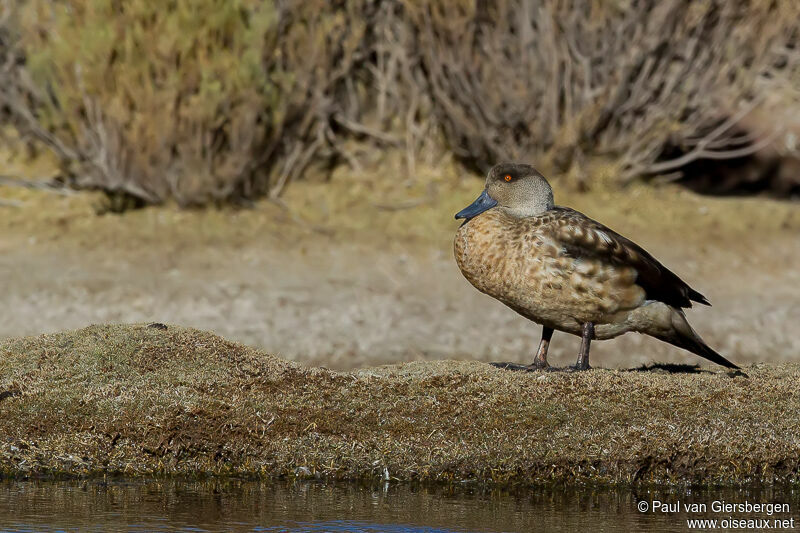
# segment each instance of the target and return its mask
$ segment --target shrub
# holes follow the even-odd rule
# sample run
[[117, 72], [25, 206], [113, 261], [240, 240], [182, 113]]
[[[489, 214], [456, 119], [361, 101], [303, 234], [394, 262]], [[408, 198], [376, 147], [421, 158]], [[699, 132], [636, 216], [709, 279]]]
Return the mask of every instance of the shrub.
[[4, 99], [20, 126], [56, 151], [77, 185], [122, 192], [153, 203], [172, 197], [184, 206], [279, 192], [315, 155], [319, 156], [330, 135], [330, 116], [347, 103], [347, 81], [358, 62], [364, 27], [345, 12], [334, 11], [325, 0], [292, 3], [291, 10], [280, 3], [249, 0], [174, 0], [169, 2], [92, 0], [30, 0], [14, 14], [19, 30], [18, 45], [25, 64], [5, 73], [17, 90], [5, 90]]
[[[72, 182], [157, 203], [172, 197], [184, 206], [278, 194], [312, 162], [359, 164], [346, 147], [349, 137], [406, 149], [410, 174], [419, 148], [441, 138], [460, 159], [481, 170], [503, 159], [521, 159], [564, 170], [585, 157], [606, 157], [615, 161], [621, 182], [640, 175], [668, 172], [696, 160], [735, 158], [760, 150], [783, 132], [785, 113], [800, 110], [799, 4], [793, 0], [758, 0], [573, 2], [565, 0], [434, 1], [430, 0], [231, 0], [171, 0], [167, 2], [94, 0], [27, 0], [7, 7], [0, 25], [0, 50], [6, 58], [0, 69], [0, 105], [21, 131], [55, 150]], [[757, 115], [781, 118], [756, 121], [747, 118], [757, 109]]]
[[[563, 168], [582, 153], [616, 158], [626, 176], [668, 171], [696, 157], [725, 157], [728, 150], [756, 148], [769, 137], [770, 131], [758, 131], [754, 137], [743, 137], [736, 124], [753, 108], [767, 103], [765, 96], [776, 96], [784, 104], [790, 98], [797, 110], [800, 67], [797, 54], [799, 5], [792, 1], [765, 2], [741, 0], [690, 3], [686, 1], [592, 2], [501, 0], [497, 2], [427, 2], [407, 0], [409, 20], [419, 30], [416, 44], [439, 121], [453, 146], [483, 167], [501, 159], [547, 160]], [[658, 161], [668, 145], [684, 147], [689, 154], [677, 163]]]

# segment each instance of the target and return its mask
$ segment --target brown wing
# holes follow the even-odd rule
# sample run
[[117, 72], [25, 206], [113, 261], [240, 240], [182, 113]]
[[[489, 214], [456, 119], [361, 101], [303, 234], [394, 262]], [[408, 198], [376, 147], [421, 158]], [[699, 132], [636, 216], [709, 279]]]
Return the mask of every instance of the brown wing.
[[552, 215], [552, 226], [560, 243], [565, 247], [568, 254], [579, 256], [592, 256], [633, 267], [638, 273], [636, 283], [644, 289], [647, 299], [660, 301], [676, 307], [692, 307], [692, 301], [707, 305], [711, 305], [704, 296], [693, 289], [676, 275], [664, 266], [639, 245], [577, 211], [567, 208], [556, 206], [546, 214]]

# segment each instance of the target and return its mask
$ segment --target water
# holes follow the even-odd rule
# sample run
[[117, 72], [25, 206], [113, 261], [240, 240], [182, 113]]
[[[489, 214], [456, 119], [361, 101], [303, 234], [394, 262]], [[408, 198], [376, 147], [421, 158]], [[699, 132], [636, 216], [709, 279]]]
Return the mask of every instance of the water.
[[[344, 484], [217, 481], [138, 480], [134, 481], [17, 481], [0, 482], [0, 530], [17, 532], [46, 531], [166, 531], [357, 532], [395, 532], [426, 533], [526, 531], [689, 531], [687, 519], [716, 519], [721, 529], [725, 519], [766, 519], [774, 530], [777, 519], [800, 530], [800, 491], [794, 488], [631, 491], [584, 487], [551, 487], [509, 491], [462, 487], [419, 486], [399, 484], [369, 486]], [[714, 512], [710, 508], [714, 501], [762, 503], [777, 502], [788, 504], [789, 512], [778, 510], [745, 513], [733, 511]], [[680, 501], [681, 511], [668, 513], [652, 509], [655, 501], [673, 505]], [[682, 506], [689, 503], [706, 503], [707, 512], [686, 511]], [[643, 512], [638, 511], [644, 501], [649, 508]]]

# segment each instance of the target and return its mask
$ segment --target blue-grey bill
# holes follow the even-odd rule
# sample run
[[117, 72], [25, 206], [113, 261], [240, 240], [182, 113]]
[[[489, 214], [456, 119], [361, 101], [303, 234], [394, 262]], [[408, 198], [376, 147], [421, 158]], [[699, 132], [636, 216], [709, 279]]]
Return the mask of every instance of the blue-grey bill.
[[464, 218], [468, 220], [497, 205], [497, 201], [490, 197], [486, 189], [480, 195], [472, 204], [458, 212], [455, 216], [456, 219]]

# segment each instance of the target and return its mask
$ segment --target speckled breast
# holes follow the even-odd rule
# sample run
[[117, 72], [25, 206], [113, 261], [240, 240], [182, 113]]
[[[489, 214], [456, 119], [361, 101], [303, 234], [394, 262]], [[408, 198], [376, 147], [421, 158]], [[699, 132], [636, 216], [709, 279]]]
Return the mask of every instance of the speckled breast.
[[642, 297], [638, 294], [630, 294], [627, 290], [635, 277], [635, 273], [627, 272], [589, 257], [574, 257], [566, 254], [551, 230], [547, 216], [518, 219], [497, 209], [490, 209], [458, 228], [454, 243], [455, 259], [461, 271], [468, 281], [480, 291], [497, 299], [531, 320], [564, 331], [579, 333], [584, 322], [602, 323], [616, 319], [616, 315]]
[[537, 300], [548, 298], [553, 290], [559, 290], [557, 280], [547, 276], [547, 271], [552, 269], [557, 261], [558, 251], [554, 245], [535, 233], [535, 227], [522, 227], [501, 211], [494, 209], [481, 214], [460, 227], [456, 234], [454, 248], [456, 261], [465, 278], [480, 291], [494, 297], [527, 316], [537, 314]]

